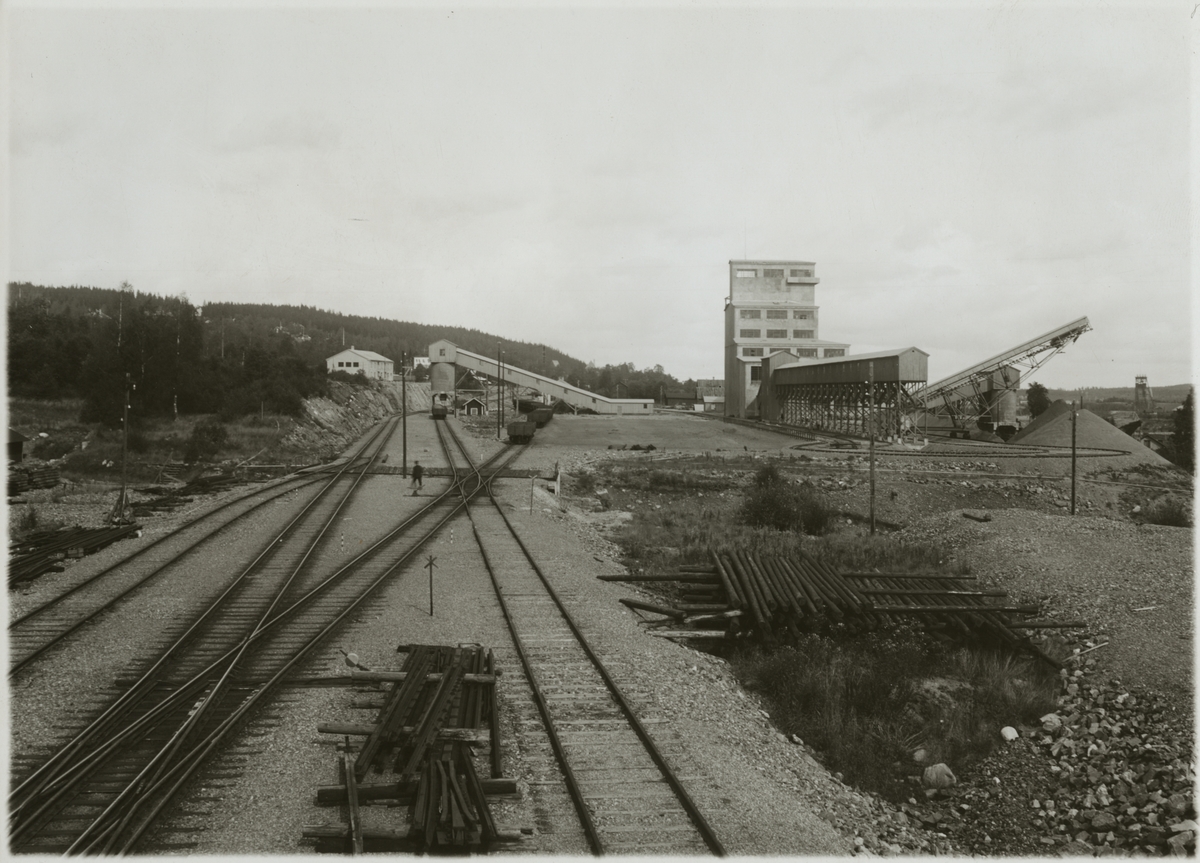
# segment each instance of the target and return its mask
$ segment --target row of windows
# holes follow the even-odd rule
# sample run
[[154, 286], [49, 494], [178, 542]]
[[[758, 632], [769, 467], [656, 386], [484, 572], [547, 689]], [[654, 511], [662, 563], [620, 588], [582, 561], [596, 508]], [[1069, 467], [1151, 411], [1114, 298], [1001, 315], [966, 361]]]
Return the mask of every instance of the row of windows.
[[[762, 378], [762, 367], [759, 365], [750, 366], [750, 380], [753, 382], [760, 382]], [[844, 349], [826, 348], [824, 354], [825, 358], [834, 357], [842, 357], [846, 355]], [[816, 349], [800, 349], [793, 352], [800, 357], [817, 357], [818, 353]], [[762, 356], [762, 348], [744, 349], [743, 356]], [[757, 353], [749, 353], [754, 350]]]
[[[739, 338], [751, 339], [763, 338], [761, 329], [739, 329]], [[788, 339], [788, 329], [766, 329], [766, 338], [771, 339]], [[792, 330], [792, 338], [799, 339], [811, 339], [815, 338], [815, 330], [798, 330]]]
[[[794, 268], [788, 270], [788, 276], [793, 278], [802, 277], [812, 277], [813, 273], [812, 269], [804, 268]], [[782, 278], [785, 271], [781, 268], [764, 268], [762, 274], [764, 278]], [[736, 277], [741, 278], [753, 278], [758, 276], [758, 269], [743, 269], [739, 268], [735, 272]]]
[[337, 364], [339, 368], [352, 368], [359, 368], [360, 366], [359, 362], [347, 362], [339, 361]]
[[[767, 309], [765, 317], [769, 320], [783, 320], [788, 318], [788, 310], [784, 309]], [[742, 309], [739, 314], [741, 319], [746, 320], [757, 320], [762, 318], [762, 310], [756, 309]], [[810, 313], [806, 311], [792, 310], [791, 315], [793, 319], [808, 320]]]

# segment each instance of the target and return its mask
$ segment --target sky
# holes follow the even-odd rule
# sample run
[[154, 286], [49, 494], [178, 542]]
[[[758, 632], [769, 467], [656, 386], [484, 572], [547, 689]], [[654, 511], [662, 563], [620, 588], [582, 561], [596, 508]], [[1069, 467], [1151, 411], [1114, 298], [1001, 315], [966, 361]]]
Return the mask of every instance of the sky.
[[852, 354], [914, 345], [929, 353], [930, 378], [935, 380], [1085, 315], [1094, 329], [1032, 376], [1050, 387], [1129, 386], [1143, 373], [1153, 386], [1193, 381], [1192, 130], [1197, 25], [1193, 1], [1056, 3], [657, 4], [354, 5], [26, 3], [4, 6], [6, 159], [4, 257], [9, 281], [135, 289], [204, 303], [222, 301], [303, 304], [350, 314], [478, 328], [508, 339], [546, 343], [588, 362], [661, 366], [680, 379], [723, 375], [723, 312], [731, 259], [749, 258], [815, 261], [822, 339], [850, 342]]

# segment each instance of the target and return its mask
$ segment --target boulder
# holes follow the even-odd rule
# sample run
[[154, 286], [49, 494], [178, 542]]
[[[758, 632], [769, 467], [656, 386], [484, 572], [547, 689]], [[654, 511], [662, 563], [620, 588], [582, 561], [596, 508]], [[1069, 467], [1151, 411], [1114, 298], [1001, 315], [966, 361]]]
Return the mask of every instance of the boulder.
[[957, 780], [951, 769], [944, 763], [938, 763], [925, 769], [922, 778], [922, 782], [927, 788], [936, 789], [942, 789], [950, 787], [956, 784]]
[[1019, 738], [1019, 732], [1011, 726], [1006, 726], [1000, 730], [1001, 737], [1007, 742], [1013, 742]]

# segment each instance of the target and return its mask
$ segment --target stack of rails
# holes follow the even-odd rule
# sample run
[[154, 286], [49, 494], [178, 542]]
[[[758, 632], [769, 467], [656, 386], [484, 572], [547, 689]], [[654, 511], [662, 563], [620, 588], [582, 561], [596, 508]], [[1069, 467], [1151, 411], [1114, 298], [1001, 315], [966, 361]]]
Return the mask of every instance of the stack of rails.
[[140, 532], [141, 526], [136, 523], [117, 527], [88, 529], [77, 527], [38, 532], [10, 544], [9, 586], [33, 579], [47, 572], [62, 572], [64, 568], [61, 562], [67, 558], [78, 558], [102, 549], [115, 542]]
[[[996, 604], [1007, 596], [1002, 589], [965, 590], [962, 583], [973, 577], [922, 573], [842, 573], [803, 551], [791, 558], [733, 551], [711, 551], [711, 564], [680, 566], [678, 573], [651, 576], [613, 575], [600, 578], [615, 581], [667, 581], [681, 583], [680, 602], [674, 606], [622, 600], [627, 606], [664, 615], [673, 626], [703, 623], [704, 630], [675, 629], [662, 634], [681, 637], [729, 637], [738, 633], [771, 642], [781, 637], [798, 637], [828, 624], [839, 624], [850, 633], [873, 631], [903, 618], [917, 617], [925, 627], [961, 641], [994, 644], [1027, 651], [1058, 668], [1058, 664], [1015, 630], [1052, 626], [1080, 625], [1014, 621], [1013, 615], [1036, 615], [1037, 606]], [[726, 624], [724, 630], [713, 629], [714, 621]]]
[[162, 511], [168, 511], [194, 501], [193, 495], [218, 493], [245, 483], [247, 480], [240, 479], [231, 474], [220, 474], [206, 477], [198, 477], [177, 488], [153, 487], [137, 489], [141, 492], [156, 495], [154, 499], [134, 504], [133, 515], [137, 517], [146, 517]]
[[[519, 832], [498, 829], [487, 802], [488, 795], [516, 793], [515, 780], [502, 778], [498, 712], [495, 701], [495, 660], [493, 652], [473, 644], [456, 647], [413, 645], [401, 648], [408, 654], [400, 672], [351, 672], [350, 681], [390, 683], [373, 725], [319, 724], [319, 732], [348, 735], [340, 757], [343, 785], [318, 788], [317, 804], [348, 806], [348, 825], [316, 825], [304, 828], [303, 836], [318, 839], [318, 850], [346, 849], [361, 854], [365, 841], [381, 850], [396, 849], [462, 854], [485, 850], [493, 843], [521, 838]], [[408, 805], [408, 825], [380, 827], [363, 825], [360, 803], [373, 800]], [[484, 743], [490, 746], [487, 778], [479, 777], [470, 746]], [[370, 771], [391, 773], [393, 782], [362, 784]], [[366, 738], [357, 747], [350, 744], [350, 735]], [[388, 807], [384, 812], [389, 816], [397, 810]]]

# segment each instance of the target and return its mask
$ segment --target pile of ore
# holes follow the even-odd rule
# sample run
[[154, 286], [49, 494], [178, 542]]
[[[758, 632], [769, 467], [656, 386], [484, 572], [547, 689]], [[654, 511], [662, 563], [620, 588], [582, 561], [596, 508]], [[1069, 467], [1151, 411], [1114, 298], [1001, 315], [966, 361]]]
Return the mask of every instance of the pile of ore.
[[1043, 810], [1048, 832], [1062, 838], [1074, 854], [1107, 848], [1155, 854], [1168, 853], [1194, 855], [1197, 827], [1195, 822], [1193, 752], [1188, 719], [1176, 710], [1182, 700], [1151, 691], [1131, 693], [1116, 679], [1103, 683], [1091, 679], [1083, 670], [1063, 671], [1063, 692], [1056, 711], [1043, 717], [1042, 728], [1032, 733], [1052, 762], [1050, 769], [1058, 779], [1053, 808]]

